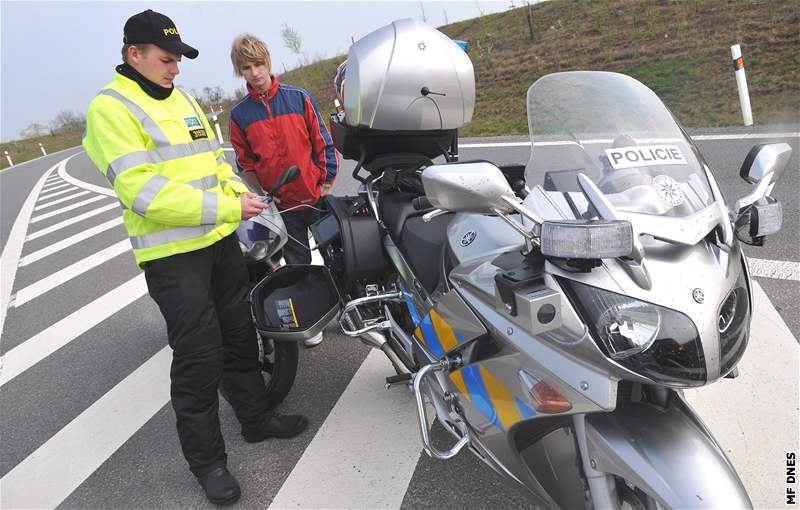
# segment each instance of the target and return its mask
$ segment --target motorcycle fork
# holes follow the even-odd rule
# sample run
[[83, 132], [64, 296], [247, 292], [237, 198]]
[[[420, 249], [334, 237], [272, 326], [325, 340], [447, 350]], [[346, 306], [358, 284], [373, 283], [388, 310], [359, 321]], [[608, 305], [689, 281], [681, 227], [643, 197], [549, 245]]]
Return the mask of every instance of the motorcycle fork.
[[614, 476], [595, 469], [596, 465], [596, 461], [589, 457], [586, 437], [585, 418], [585, 414], [577, 414], [573, 416], [573, 420], [583, 471], [589, 486], [589, 490], [593, 507], [595, 510], [616, 509], [620, 508], [620, 502], [616, 487], [616, 482]]

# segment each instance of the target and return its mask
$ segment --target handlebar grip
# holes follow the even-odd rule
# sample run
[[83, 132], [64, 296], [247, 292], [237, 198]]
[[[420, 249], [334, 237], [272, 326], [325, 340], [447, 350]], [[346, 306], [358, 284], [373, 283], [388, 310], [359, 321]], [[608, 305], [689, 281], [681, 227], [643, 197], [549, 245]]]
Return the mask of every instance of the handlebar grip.
[[412, 206], [416, 211], [427, 209], [433, 207], [431, 203], [427, 197], [423, 195], [424, 196], [417, 197], [412, 200]]

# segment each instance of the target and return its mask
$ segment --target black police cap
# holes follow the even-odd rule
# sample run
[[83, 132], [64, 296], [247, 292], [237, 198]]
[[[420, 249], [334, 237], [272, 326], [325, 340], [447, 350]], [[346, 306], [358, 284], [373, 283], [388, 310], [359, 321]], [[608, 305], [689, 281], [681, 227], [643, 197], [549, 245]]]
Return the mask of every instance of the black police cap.
[[181, 41], [180, 35], [175, 25], [169, 17], [149, 9], [128, 18], [124, 28], [124, 35], [123, 42], [127, 44], [144, 44], [151, 43], [171, 53], [183, 55], [191, 59], [197, 58], [199, 51]]

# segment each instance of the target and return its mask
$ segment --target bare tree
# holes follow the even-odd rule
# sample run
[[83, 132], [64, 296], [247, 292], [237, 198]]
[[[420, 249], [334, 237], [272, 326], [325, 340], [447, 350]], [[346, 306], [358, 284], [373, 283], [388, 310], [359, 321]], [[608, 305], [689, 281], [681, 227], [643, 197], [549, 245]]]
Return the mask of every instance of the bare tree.
[[483, 44], [480, 39], [476, 39], [476, 45], [480, 53], [486, 61], [488, 65], [487, 66], [492, 71], [493, 79], [497, 77], [496, 69], [494, 61], [492, 57], [492, 52], [494, 44], [491, 37], [491, 33], [487, 33], [483, 42]]
[[427, 22], [427, 17], [425, 11], [424, 6], [422, 2], [420, 2], [421, 18], [421, 19], [423, 22]]
[[485, 14], [483, 10], [481, 9], [480, 5], [479, 5], [477, 0], [475, 0], [475, 4], [481, 16], [484, 16]]
[[33, 122], [30, 124], [19, 133], [22, 139], [32, 138], [45, 135], [48, 132], [47, 127], [37, 122]]
[[447, 13], [446, 9], [443, 8], [444, 19], [444, 23], [445, 25], [449, 25], [449, 22]]
[[51, 123], [51, 128], [52, 132], [57, 133], [67, 132], [69, 131], [83, 129], [85, 122], [85, 117], [81, 114], [75, 112], [73, 111], [63, 110], [59, 112]]
[[281, 32], [284, 44], [284, 46], [301, 59], [302, 56], [302, 38], [298, 32], [284, 21]]

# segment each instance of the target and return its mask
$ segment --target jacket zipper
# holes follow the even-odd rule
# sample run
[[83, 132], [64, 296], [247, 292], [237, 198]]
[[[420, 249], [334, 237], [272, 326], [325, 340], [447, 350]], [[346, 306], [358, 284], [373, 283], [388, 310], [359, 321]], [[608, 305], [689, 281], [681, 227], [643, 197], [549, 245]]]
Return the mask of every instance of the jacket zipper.
[[268, 101], [265, 100], [266, 96], [266, 94], [259, 94], [259, 98], [260, 98], [262, 104], [265, 108], [269, 119], [272, 119], [272, 115], [271, 110], [269, 106]]

